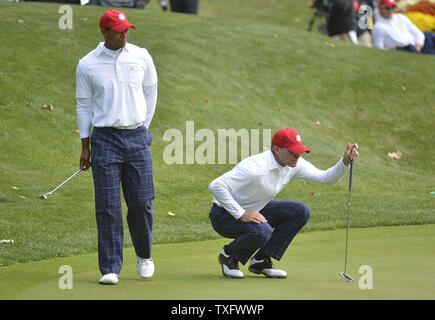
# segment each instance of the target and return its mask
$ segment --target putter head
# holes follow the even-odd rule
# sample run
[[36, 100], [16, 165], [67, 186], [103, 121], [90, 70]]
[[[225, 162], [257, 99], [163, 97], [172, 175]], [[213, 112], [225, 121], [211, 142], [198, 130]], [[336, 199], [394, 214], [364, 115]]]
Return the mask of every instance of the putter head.
[[340, 272], [340, 276], [346, 281], [349, 282], [353, 282], [353, 278], [348, 275], [344, 272]]
[[47, 196], [44, 194], [39, 196], [41, 200], [42, 199], [47, 199]]

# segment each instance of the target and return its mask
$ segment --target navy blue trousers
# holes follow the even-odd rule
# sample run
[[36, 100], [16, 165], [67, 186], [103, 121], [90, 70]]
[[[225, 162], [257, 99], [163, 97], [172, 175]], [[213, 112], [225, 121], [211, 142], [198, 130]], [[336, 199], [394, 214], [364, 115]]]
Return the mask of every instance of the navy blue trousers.
[[236, 219], [223, 208], [213, 204], [209, 215], [212, 225], [216, 232], [224, 237], [235, 239], [229, 244], [224, 246], [225, 252], [243, 264], [245, 264], [256, 251], [263, 256], [271, 257], [279, 261], [283, 255], [293, 239], [302, 227], [308, 222], [310, 215], [310, 210], [306, 205], [300, 202], [271, 200], [260, 212], [266, 219], [268, 223], [246, 223]]
[[112, 273], [119, 274], [122, 268], [123, 258], [124, 227], [122, 218], [121, 195], [121, 184], [124, 198], [128, 209], [127, 220], [133, 245], [138, 256], [144, 258], [151, 258], [152, 237], [154, 188], [151, 153], [149, 147], [153, 138], [146, 128], [142, 126], [133, 130], [120, 130], [112, 128], [94, 128], [91, 138], [91, 153], [92, 169], [95, 191], [95, 204], [98, 235], [98, 247], [99, 267], [102, 274]]
[[423, 53], [430, 54], [435, 54], [435, 33], [429, 31], [424, 31], [425, 39], [424, 45], [421, 52]]

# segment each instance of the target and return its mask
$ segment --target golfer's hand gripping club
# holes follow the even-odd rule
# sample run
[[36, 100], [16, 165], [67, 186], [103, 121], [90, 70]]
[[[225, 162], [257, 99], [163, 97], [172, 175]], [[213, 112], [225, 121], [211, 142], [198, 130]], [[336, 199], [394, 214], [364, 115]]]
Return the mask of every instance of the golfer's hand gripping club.
[[347, 166], [349, 166], [350, 162], [355, 159], [358, 158], [359, 154], [357, 150], [358, 148], [358, 144], [354, 143], [355, 144], [348, 143], [344, 153], [343, 156], [343, 163]]

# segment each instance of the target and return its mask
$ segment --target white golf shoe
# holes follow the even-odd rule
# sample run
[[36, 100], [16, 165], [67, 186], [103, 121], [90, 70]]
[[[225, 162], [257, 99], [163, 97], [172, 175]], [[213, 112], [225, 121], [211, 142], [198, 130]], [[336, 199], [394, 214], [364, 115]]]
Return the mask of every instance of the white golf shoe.
[[225, 253], [224, 249], [222, 249], [222, 250], [218, 257], [218, 260], [222, 267], [222, 271], [223, 275], [227, 278], [238, 279], [242, 279], [245, 277], [244, 276], [243, 272], [239, 270], [239, 268], [238, 261], [234, 259], [230, 256]]
[[141, 278], [148, 279], [152, 277], [154, 273], [155, 269], [154, 264], [151, 258], [145, 259], [146, 258], [141, 258], [137, 256], [137, 269], [138, 273]]
[[114, 273], [110, 273], [102, 276], [99, 281], [100, 284], [113, 285], [119, 284], [118, 283], [118, 275]]
[[286, 271], [275, 269], [275, 267], [270, 258], [266, 258], [261, 260], [257, 260], [254, 258], [252, 258], [249, 265], [248, 270], [256, 274], [262, 274], [269, 278], [287, 278], [287, 274]]

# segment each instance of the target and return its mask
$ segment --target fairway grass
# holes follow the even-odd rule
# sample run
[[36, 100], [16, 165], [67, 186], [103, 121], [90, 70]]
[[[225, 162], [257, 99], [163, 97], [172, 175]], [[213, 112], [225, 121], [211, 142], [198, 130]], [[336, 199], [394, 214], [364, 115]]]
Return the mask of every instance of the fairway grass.
[[[276, 266], [288, 272], [288, 279], [269, 279], [249, 273], [247, 266], [240, 266], [245, 275], [245, 280], [224, 279], [217, 261], [217, 254], [228, 240], [224, 239], [172, 244], [158, 244], [153, 247], [153, 259], [157, 268], [154, 277], [149, 280], [142, 280], [137, 276], [134, 251], [128, 248], [124, 253], [124, 264], [118, 286], [103, 286], [98, 284], [99, 276], [97, 258], [97, 253], [86, 254], [14, 265], [0, 268], [0, 299], [99, 299], [194, 300], [224, 299], [247, 300], [255, 299], [268, 300], [287, 300], [308, 299], [312, 300], [359, 299], [407, 299], [435, 299], [435, 243], [434, 239], [435, 225], [361, 228], [350, 229], [349, 240], [349, 256], [347, 272], [356, 280], [352, 283], [344, 282], [339, 275], [344, 266], [344, 248], [345, 230], [315, 231], [298, 235], [289, 248], [281, 261], [276, 262]], [[72, 289], [60, 289], [58, 283], [63, 274], [57, 273], [62, 265], [69, 265], [73, 270]], [[371, 266], [373, 289], [362, 289], [368, 282], [364, 280], [369, 275], [366, 271], [359, 273], [361, 266]]]

